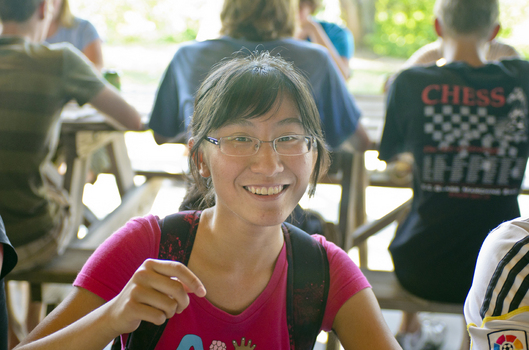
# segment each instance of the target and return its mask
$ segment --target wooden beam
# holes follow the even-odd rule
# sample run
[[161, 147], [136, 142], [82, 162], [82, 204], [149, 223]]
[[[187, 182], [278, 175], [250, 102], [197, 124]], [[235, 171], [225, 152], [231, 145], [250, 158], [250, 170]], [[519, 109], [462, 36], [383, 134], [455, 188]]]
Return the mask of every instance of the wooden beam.
[[346, 246], [353, 247], [365, 242], [370, 237], [377, 233], [384, 228], [396, 220], [400, 219], [403, 216], [409, 211], [411, 207], [412, 199], [410, 199], [392, 211], [381, 218], [372, 222], [367, 223], [359, 227], [346, 238], [347, 239]]
[[107, 238], [114, 232], [124, 225], [131, 217], [144, 215], [149, 211], [162, 184], [164, 178], [151, 178], [142, 185], [131, 190], [122, 198], [122, 202], [119, 207], [109, 214], [102, 220], [91, 226], [85, 239], [75, 242], [72, 246], [73, 248], [82, 249], [94, 250]]

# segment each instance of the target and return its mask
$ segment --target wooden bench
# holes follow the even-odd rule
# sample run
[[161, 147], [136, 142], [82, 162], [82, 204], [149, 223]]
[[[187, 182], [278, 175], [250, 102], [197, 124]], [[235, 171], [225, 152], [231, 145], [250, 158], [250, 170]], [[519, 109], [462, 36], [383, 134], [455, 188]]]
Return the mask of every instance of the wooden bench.
[[463, 304], [459, 304], [435, 302], [429, 301], [415, 296], [408, 292], [401, 286], [393, 272], [368, 270], [361, 268], [362, 271], [372, 286], [373, 291], [382, 309], [389, 309], [400, 310], [410, 312], [429, 312], [442, 313], [463, 314]]

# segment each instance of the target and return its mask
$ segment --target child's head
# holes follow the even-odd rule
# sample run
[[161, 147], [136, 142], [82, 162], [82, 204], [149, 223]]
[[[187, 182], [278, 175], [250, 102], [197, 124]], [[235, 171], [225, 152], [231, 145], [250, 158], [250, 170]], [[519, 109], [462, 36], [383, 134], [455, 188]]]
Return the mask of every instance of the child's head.
[[442, 27], [443, 34], [456, 38], [462, 36], [474, 36], [478, 39], [483, 40], [489, 40], [494, 29], [498, 24], [499, 11], [498, 4], [498, 0], [437, 0], [435, 5], [434, 12]]
[[322, 3], [322, 1], [320, 0], [299, 0], [300, 9], [301, 8], [305, 6], [309, 8], [310, 8], [310, 13], [312, 14], [317, 10], [318, 10]]
[[286, 37], [292, 37], [296, 27], [296, 18], [298, 10], [298, 0], [225, 0], [221, 14], [221, 20], [222, 24], [221, 33], [236, 38], [243, 38], [252, 41], [268, 41]]
[[38, 7], [44, 0], [0, 0], [0, 19], [4, 22], [14, 22], [21, 23], [25, 22], [31, 18], [36, 11]]
[[196, 184], [203, 198], [207, 201], [205, 207], [213, 204], [213, 191], [210, 181], [200, 176], [197, 166], [199, 162], [199, 149], [206, 138], [213, 132], [225, 126], [242, 120], [255, 119], [273, 110], [284, 99], [290, 99], [296, 107], [301, 118], [301, 123], [306, 135], [314, 137], [315, 142], [314, 152], [317, 152], [314, 168], [311, 175], [310, 196], [314, 193], [316, 184], [319, 179], [326, 172], [329, 162], [329, 155], [324, 143], [318, 112], [310, 90], [308, 81], [289, 63], [278, 57], [271, 56], [268, 52], [230, 59], [220, 63], [209, 75], [198, 90], [195, 102], [195, 109], [190, 127], [193, 141], [190, 160], [190, 168]]

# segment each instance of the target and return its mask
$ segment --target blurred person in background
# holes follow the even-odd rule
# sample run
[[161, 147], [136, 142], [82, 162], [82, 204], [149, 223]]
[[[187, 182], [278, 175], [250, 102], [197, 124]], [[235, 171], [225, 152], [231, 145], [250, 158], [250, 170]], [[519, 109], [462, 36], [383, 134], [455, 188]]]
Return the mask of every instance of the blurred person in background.
[[[0, 211], [9, 239], [17, 251], [19, 259], [15, 271], [29, 270], [48, 262], [58, 255], [62, 254], [78, 229], [72, 225], [71, 218], [73, 214], [68, 195], [60, 182], [61, 178], [50, 159], [55, 153], [60, 133], [62, 107], [73, 98], [80, 105], [88, 103], [129, 130], [142, 130], [142, 125], [139, 113], [121, 97], [116, 89], [106, 82], [85, 57], [70, 45], [50, 46], [42, 44], [46, 36], [53, 14], [53, 0], [0, 0], [0, 18], [3, 24], [0, 41]], [[33, 314], [27, 317], [28, 329], [32, 329], [40, 316]], [[32, 309], [38, 311], [39, 306]]]
[[68, 0], [54, 0], [54, 9], [53, 20], [50, 25], [47, 35], [46, 42], [52, 44], [54, 43], [67, 42], [71, 44], [83, 53], [94, 65], [100, 72], [103, 67], [102, 41], [94, 25], [87, 20], [76, 17], [71, 12]]
[[195, 94], [200, 84], [214, 65], [236, 53], [249, 55], [256, 50], [266, 50], [291, 62], [305, 73], [309, 81], [320, 116], [327, 143], [333, 149], [344, 147], [364, 151], [369, 144], [368, 136], [359, 121], [361, 112], [349, 91], [328, 50], [316, 44], [298, 40], [293, 37], [296, 27], [296, 21], [299, 11], [299, 4], [297, 0], [225, 0], [221, 14], [221, 38], [201, 42], [193, 41], [180, 46], [166, 70], [160, 83], [151, 116], [149, 126], [154, 132], [155, 141], [159, 144], [170, 142], [185, 142], [187, 137], [187, 129], [194, 107]]
[[299, 13], [300, 26], [295, 34], [295, 37], [302, 40], [307, 40], [322, 45], [327, 49], [343, 76], [347, 80], [351, 76], [351, 72], [349, 62], [354, 53], [354, 38], [351, 32], [348, 28], [332, 23], [315, 19], [313, 16], [317, 11], [321, 5], [321, 0], [300, 0], [299, 5], [300, 10]]

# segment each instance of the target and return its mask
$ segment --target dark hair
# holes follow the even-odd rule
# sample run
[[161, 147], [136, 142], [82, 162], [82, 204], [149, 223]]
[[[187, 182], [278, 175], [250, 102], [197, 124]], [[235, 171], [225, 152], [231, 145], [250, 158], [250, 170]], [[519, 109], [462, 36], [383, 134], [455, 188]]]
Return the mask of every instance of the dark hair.
[[285, 37], [292, 37], [296, 28], [297, 14], [299, 10], [298, 0], [225, 0], [221, 14], [221, 24], [222, 22], [221, 34], [227, 35], [234, 38], [243, 38], [250, 41], [267, 41], [276, 40]]
[[495, 25], [498, 24], [499, 11], [498, 0], [437, 0], [435, 6], [434, 11], [436, 16], [440, 21], [445, 31], [454, 36], [461, 35], [476, 35], [483, 39], [487, 39]]
[[[245, 57], [237, 57], [223, 61], [214, 68], [198, 90], [195, 102], [195, 108], [192, 120], [190, 124], [191, 136], [195, 143], [190, 151], [189, 166], [195, 182], [194, 187], [188, 193], [185, 202], [203, 199], [202, 208], [211, 206], [214, 202], [214, 194], [210, 178], [206, 179], [200, 176], [197, 167], [200, 147], [205, 138], [210, 132], [236, 120], [257, 118], [265, 114], [277, 105], [278, 99], [291, 98], [300, 113], [302, 125], [306, 133], [313, 136], [316, 142], [317, 158], [312, 174], [309, 195], [313, 195], [318, 181], [325, 173], [329, 165], [329, 153], [325, 145], [318, 111], [316, 106], [306, 78], [290, 63], [277, 56], [272, 56], [267, 52], [256, 52]], [[187, 208], [185, 203], [182, 208]]]
[[4, 22], [12, 21], [15, 22], [22, 23], [28, 20], [35, 12], [39, 4], [45, 0], [0, 0], [0, 19]]

